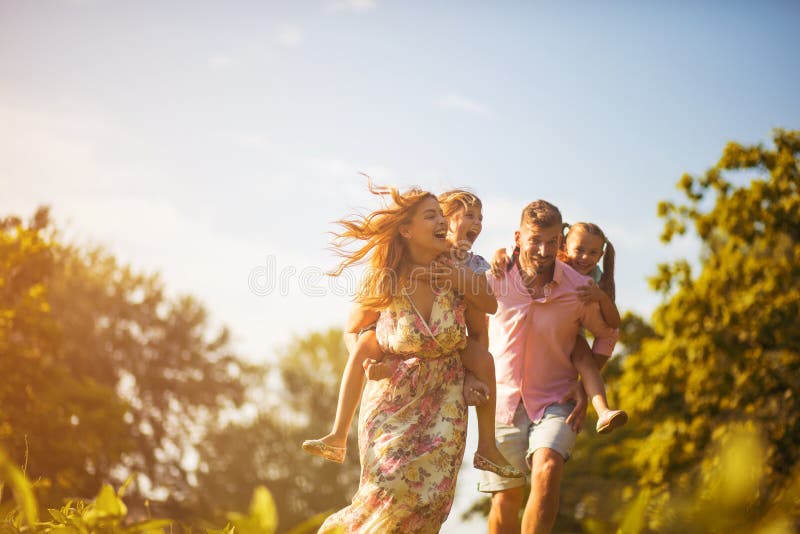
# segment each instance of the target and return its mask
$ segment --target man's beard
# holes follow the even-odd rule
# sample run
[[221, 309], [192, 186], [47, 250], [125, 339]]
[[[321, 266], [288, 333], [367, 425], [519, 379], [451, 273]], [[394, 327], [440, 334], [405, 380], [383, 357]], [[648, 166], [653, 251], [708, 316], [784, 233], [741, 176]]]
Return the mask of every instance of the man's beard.
[[553, 263], [553, 259], [547, 259], [543, 261], [538, 261], [529, 259], [526, 263], [528, 264], [526, 270], [532, 275], [537, 275], [546, 272]]

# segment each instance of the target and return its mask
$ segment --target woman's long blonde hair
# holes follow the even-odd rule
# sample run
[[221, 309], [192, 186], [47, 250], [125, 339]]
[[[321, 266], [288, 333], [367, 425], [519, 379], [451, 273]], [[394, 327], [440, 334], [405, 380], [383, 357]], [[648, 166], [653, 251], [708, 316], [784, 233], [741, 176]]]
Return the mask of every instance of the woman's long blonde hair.
[[[344, 259], [329, 275], [338, 276], [347, 268], [360, 263], [367, 263], [368, 267], [355, 299], [360, 304], [367, 308], [379, 310], [387, 307], [395, 296], [400, 278], [405, 266], [406, 245], [400, 234], [400, 226], [410, 223], [420, 203], [428, 198], [437, 199], [432, 193], [415, 188], [402, 192], [395, 188], [372, 185], [371, 179], [368, 184], [371, 193], [382, 198], [389, 196], [393, 203], [383, 209], [379, 209], [365, 216], [357, 215], [336, 221], [344, 230], [340, 232], [334, 232], [332, 247], [335, 253]], [[354, 250], [347, 250], [347, 246], [356, 241], [364, 242], [361, 246]]]

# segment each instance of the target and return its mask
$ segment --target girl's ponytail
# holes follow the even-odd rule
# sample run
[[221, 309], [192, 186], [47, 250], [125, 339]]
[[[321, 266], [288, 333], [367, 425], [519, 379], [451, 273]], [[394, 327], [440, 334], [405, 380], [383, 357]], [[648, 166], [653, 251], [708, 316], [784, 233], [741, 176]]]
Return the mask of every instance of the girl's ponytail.
[[557, 255], [558, 259], [565, 262], [567, 261], [567, 251], [566, 247], [567, 237], [569, 233], [571, 226], [568, 222], [563, 222], [562, 224], [561, 235], [562, 237], [560, 246]]
[[603, 273], [597, 286], [606, 293], [610, 298], [612, 302], [615, 302], [615, 292], [614, 271], [615, 251], [611, 242], [606, 239], [605, 242], [605, 249], [603, 257]]

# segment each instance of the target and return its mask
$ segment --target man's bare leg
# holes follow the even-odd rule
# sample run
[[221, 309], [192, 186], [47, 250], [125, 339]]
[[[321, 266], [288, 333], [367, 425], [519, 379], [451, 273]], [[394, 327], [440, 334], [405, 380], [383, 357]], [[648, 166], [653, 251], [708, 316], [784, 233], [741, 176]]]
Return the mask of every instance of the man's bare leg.
[[488, 532], [491, 534], [518, 534], [520, 531], [520, 526], [519, 513], [522, 507], [522, 503], [524, 492], [523, 486], [496, 492], [492, 495], [490, 512], [488, 518]]
[[564, 459], [559, 453], [552, 449], [546, 448], [540, 448], [535, 451], [532, 458], [531, 483], [531, 491], [522, 520], [522, 532], [526, 534], [549, 534], [553, 528], [557, 514], [559, 505], [560, 483], [563, 471]]

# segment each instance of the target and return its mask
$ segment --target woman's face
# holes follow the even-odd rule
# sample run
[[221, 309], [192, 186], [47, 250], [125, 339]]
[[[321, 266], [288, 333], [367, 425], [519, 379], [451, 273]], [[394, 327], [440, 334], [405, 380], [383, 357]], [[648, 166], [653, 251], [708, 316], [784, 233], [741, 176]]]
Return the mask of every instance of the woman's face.
[[401, 228], [401, 236], [406, 239], [408, 245], [417, 255], [424, 254], [435, 256], [448, 251], [450, 247], [447, 237], [447, 222], [436, 198], [431, 196], [421, 201], [410, 221]]
[[603, 255], [603, 239], [599, 236], [578, 229], [569, 232], [566, 239], [566, 249], [567, 263], [580, 273], [586, 275], [590, 274]]
[[452, 246], [466, 250], [471, 249], [475, 241], [482, 231], [482, 209], [478, 206], [474, 206], [463, 209], [459, 209], [450, 216], [448, 222], [448, 239]]

